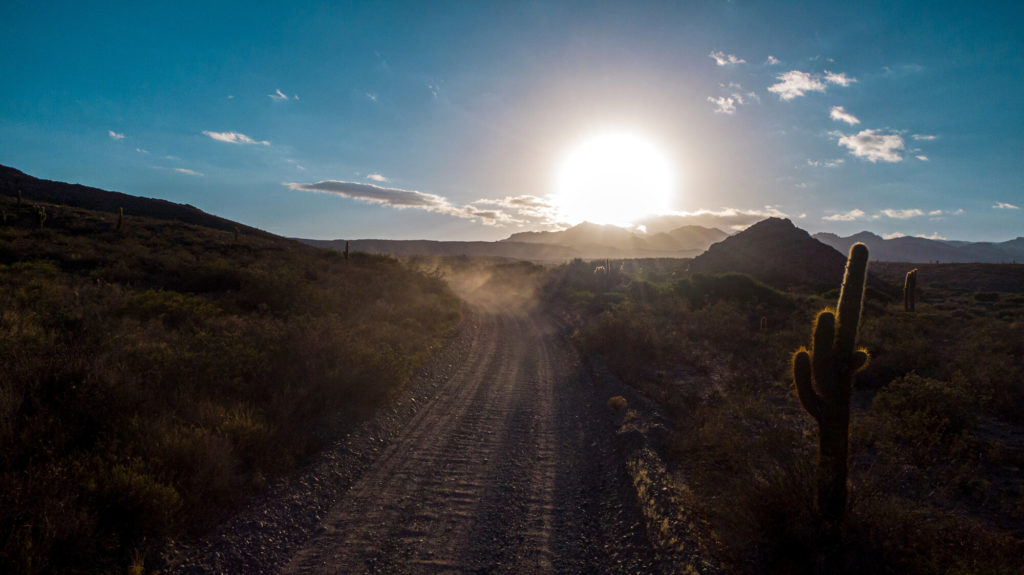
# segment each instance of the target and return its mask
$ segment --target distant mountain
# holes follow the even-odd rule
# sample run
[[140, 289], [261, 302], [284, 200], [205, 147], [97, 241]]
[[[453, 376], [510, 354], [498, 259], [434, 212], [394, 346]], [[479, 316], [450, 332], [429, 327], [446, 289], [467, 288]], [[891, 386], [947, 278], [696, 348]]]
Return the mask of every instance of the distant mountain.
[[757, 223], [743, 231], [711, 246], [707, 251], [694, 259], [690, 266], [690, 271], [708, 273], [739, 272], [748, 274], [770, 285], [784, 289], [800, 286], [825, 287], [840, 287], [843, 278], [846, 256], [835, 249], [813, 238], [805, 231], [796, 227], [789, 219], [769, 218]]
[[832, 233], [815, 233], [814, 238], [845, 253], [853, 243], [862, 242], [868, 246], [874, 261], [885, 261], [919, 263], [1010, 263], [1016, 261], [1024, 262], [1024, 237], [1000, 243], [935, 240], [908, 236], [886, 239], [870, 232], [865, 231], [844, 238]]
[[122, 207], [126, 216], [141, 216], [165, 220], [172, 220], [232, 232], [236, 227], [245, 234], [273, 235], [266, 232], [209, 214], [191, 205], [175, 203], [160, 199], [146, 198], [79, 185], [35, 178], [11, 167], [0, 165], [0, 195], [16, 197], [20, 189], [24, 201], [55, 204], [117, 214]]
[[[348, 248], [352, 251], [399, 256], [454, 256], [499, 257], [536, 261], [563, 261], [579, 257], [579, 253], [569, 247], [517, 242], [449, 241], [414, 240], [351, 240]], [[312, 246], [337, 250], [345, 250], [345, 240], [329, 240], [299, 239], [298, 241]]]
[[514, 234], [498, 243], [510, 242], [529, 243], [564, 246], [574, 250], [587, 258], [614, 257], [692, 257], [706, 250], [710, 245], [727, 237], [726, 233], [718, 229], [692, 225], [682, 226], [663, 233], [648, 234], [610, 225], [601, 225], [585, 222], [566, 230], [551, 232], [523, 232]]

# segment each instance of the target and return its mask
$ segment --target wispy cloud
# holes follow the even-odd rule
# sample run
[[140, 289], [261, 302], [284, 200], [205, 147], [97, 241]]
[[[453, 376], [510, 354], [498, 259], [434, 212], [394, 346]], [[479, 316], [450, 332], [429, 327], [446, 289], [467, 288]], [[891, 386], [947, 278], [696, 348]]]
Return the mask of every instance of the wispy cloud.
[[921, 161], [929, 161], [929, 159], [927, 156], [918, 154], [920, 155], [916, 155], [915, 158]]
[[150, 152], [144, 149], [137, 147], [136, 146], [135, 150], [140, 153], [145, 154], [150, 154]]
[[919, 209], [885, 209], [881, 212], [889, 218], [900, 219], [909, 219], [915, 217], [923, 216], [924, 212]]
[[709, 55], [710, 58], [714, 59], [718, 66], [725, 66], [746, 63], [746, 61], [732, 54], [727, 54], [722, 51], [712, 51]]
[[201, 133], [215, 140], [235, 144], [249, 144], [269, 146], [270, 142], [265, 140], [257, 141], [242, 133], [234, 132], [220, 132], [204, 131]]
[[827, 160], [817, 161], [808, 159], [807, 162], [808, 165], [814, 167], [819, 167], [832, 168], [837, 167], [845, 163], [845, 160], [841, 158]]
[[486, 225], [500, 225], [509, 224], [550, 226], [554, 224], [556, 211], [551, 203], [544, 199], [532, 196], [509, 197], [498, 199], [483, 199], [461, 206], [455, 205], [442, 196], [418, 191], [383, 187], [365, 183], [328, 180], [314, 183], [289, 183], [283, 184], [294, 190], [327, 193], [379, 205], [400, 209], [414, 209], [477, 221]]
[[291, 98], [279, 89], [276, 89], [274, 94], [268, 94], [268, 97], [277, 102], [292, 100], [299, 100], [299, 96], [295, 93]]
[[917, 141], [932, 141], [937, 139], [937, 136], [933, 135], [912, 134], [912, 138]]
[[933, 232], [933, 233], [929, 235], [921, 234], [917, 234], [915, 237], [933, 240], [945, 240], [948, 238], [941, 235], [937, 232]]
[[834, 73], [830, 71], [825, 71], [824, 80], [828, 83], [834, 84], [845, 87], [858, 81], [854, 78], [849, 77], [844, 73]]
[[880, 161], [893, 163], [902, 161], [903, 157], [900, 153], [905, 147], [903, 138], [897, 133], [883, 133], [878, 130], [863, 130], [856, 135], [845, 135], [839, 134], [838, 145], [849, 149], [854, 156], [863, 158], [873, 163]]
[[991, 207], [994, 209], [1003, 209], [1016, 210], [1021, 208], [1016, 205], [1008, 203], [1002, 202], [997, 202]]
[[115, 140], [122, 140], [125, 138], [125, 134], [121, 133], [118, 133], [112, 130], [108, 130], [108, 133], [109, 137]]
[[183, 174], [193, 176], [198, 176], [200, 177], [205, 175], [203, 173], [189, 169], [183, 168], [174, 168], [174, 171]]
[[939, 216], [943, 215], [943, 211], [941, 210], [933, 210], [928, 212], [929, 217], [930, 216]]
[[802, 96], [811, 91], [821, 92], [825, 92], [826, 86], [822, 81], [812, 74], [796, 70], [777, 75], [778, 82], [768, 87], [768, 91], [778, 94], [781, 99], [787, 101]]
[[863, 210], [858, 209], [854, 209], [844, 213], [839, 213], [823, 217], [822, 219], [826, 221], [852, 221], [863, 218], [867, 215]]
[[378, 101], [378, 97], [376, 93], [368, 92], [365, 93], [366, 98], [372, 102], [376, 103]]
[[851, 125], [855, 125], [860, 123], [860, 120], [845, 110], [844, 106], [833, 106], [830, 111], [830, 118], [837, 121], [841, 121]]
[[378, 182], [388, 182], [389, 180], [388, 178], [378, 173], [371, 173], [366, 176], [366, 180], [367, 179]]
[[779, 59], [769, 54], [765, 62], [766, 65], [777, 65], [781, 62], [780, 61]]
[[906, 235], [900, 232], [893, 232], [891, 233], [883, 233], [882, 235], [883, 239], [894, 239], [904, 237]]
[[433, 83], [427, 83], [426, 86], [427, 90], [431, 93], [432, 98], [436, 99], [439, 95], [440, 89], [437, 84]]

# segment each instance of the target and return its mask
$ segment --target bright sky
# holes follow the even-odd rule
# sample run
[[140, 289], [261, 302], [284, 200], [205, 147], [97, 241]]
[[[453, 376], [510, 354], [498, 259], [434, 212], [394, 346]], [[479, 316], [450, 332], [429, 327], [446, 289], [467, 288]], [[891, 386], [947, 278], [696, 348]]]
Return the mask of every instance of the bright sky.
[[[571, 154], [603, 134], [626, 133], [658, 151], [672, 172], [668, 212], [701, 214], [700, 223], [750, 223], [766, 215], [786, 215], [811, 232], [902, 234], [968, 240], [1004, 240], [1024, 235], [1024, 5], [1020, 2], [817, 2], [578, 2], [188, 2], [50, 2], [7, 0], [0, 6], [0, 161], [32, 175], [176, 201], [284, 235], [316, 238], [497, 239], [525, 229], [550, 229], [571, 220], [557, 204], [559, 175]], [[627, 189], [622, 194], [645, 199], [645, 190]]]

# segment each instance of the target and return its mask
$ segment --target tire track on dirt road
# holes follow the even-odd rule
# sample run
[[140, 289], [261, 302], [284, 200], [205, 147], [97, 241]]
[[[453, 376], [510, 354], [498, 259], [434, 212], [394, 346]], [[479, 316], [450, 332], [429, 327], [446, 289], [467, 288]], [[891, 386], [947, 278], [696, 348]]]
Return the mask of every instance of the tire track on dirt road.
[[[283, 571], [292, 574], [331, 573], [461, 573], [642, 572], [641, 559], [649, 554], [634, 524], [621, 518], [622, 479], [604, 462], [579, 465], [582, 459], [608, 458], [610, 437], [598, 447], [590, 421], [601, 415], [588, 412], [599, 402], [579, 400], [588, 393], [573, 353], [540, 314], [519, 315], [481, 311], [482, 325], [459, 369], [323, 519], [317, 533], [294, 555]], [[619, 525], [601, 525], [615, 514]], [[591, 476], [596, 468], [604, 477]]]

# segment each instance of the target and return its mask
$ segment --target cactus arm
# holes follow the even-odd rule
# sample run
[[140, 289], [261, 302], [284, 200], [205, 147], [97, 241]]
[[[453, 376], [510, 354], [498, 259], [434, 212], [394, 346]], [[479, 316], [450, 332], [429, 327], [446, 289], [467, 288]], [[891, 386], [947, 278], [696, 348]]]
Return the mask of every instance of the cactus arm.
[[834, 351], [833, 345], [835, 330], [835, 315], [827, 309], [819, 313], [815, 321], [812, 347], [813, 373], [818, 392], [827, 397], [831, 397], [834, 393], [833, 384]]
[[792, 365], [793, 375], [798, 397], [805, 410], [816, 420], [820, 422], [821, 408], [821, 400], [815, 392], [812, 383], [811, 356], [805, 348], [801, 348], [794, 355], [792, 359]]
[[870, 354], [866, 349], [862, 348], [854, 352], [851, 366], [854, 373], [858, 372], [865, 368], [870, 361]]
[[835, 350], [840, 359], [850, 358], [855, 350], [855, 344], [862, 308], [867, 276], [868, 248], [862, 243], [857, 243], [851, 247], [842, 285], [840, 295], [836, 321], [837, 329], [835, 344]]

